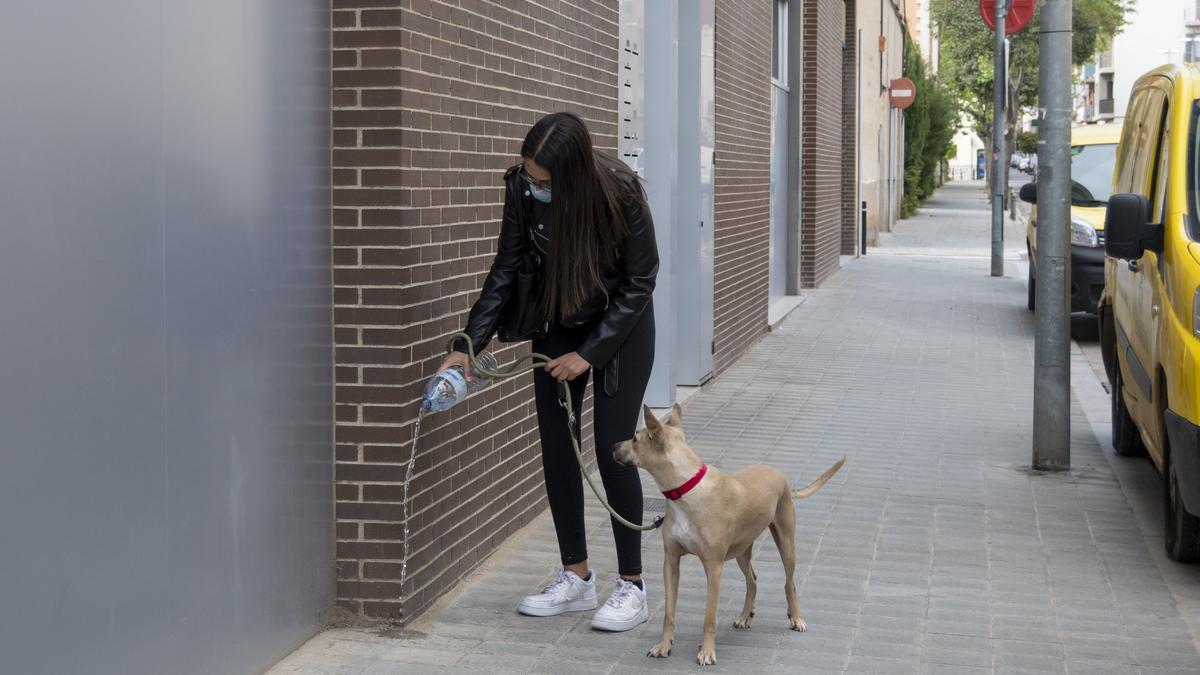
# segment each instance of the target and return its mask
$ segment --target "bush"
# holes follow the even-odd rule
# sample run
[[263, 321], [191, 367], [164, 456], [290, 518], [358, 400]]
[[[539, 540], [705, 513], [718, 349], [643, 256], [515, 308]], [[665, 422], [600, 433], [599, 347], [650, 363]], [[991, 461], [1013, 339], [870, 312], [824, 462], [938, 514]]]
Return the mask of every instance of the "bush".
[[1021, 153], [1027, 155], [1037, 154], [1037, 135], [1033, 132], [1019, 132], [1017, 136], [1016, 143], [1017, 150]]
[[953, 151], [952, 142], [958, 116], [954, 100], [935, 78], [928, 76], [925, 61], [905, 34], [904, 75], [914, 82], [916, 95], [914, 102], [905, 111], [905, 132], [904, 145], [905, 153], [904, 194], [901, 203], [901, 218], [907, 218], [914, 214], [922, 201], [931, 195], [936, 188], [938, 170]]

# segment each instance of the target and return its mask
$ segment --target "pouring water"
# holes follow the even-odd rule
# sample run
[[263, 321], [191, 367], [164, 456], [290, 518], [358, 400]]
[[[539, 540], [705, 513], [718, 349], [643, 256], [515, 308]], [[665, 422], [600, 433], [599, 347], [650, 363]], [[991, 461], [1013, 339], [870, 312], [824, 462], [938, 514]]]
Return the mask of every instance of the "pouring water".
[[[403, 555], [400, 574], [400, 588], [404, 589], [407, 573], [407, 566], [410, 550], [409, 491], [416, 455], [422, 420], [427, 413], [444, 411], [476, 392], [487, 387], [492, 379], [477, 371], [469, 381], [462, 369], [456, 366], [440, 372], [429, 381], [421, 401], [417, 418], [414, 424], [413, 432], [412, 449], [407, 463], [403, 485], [402, 505], [403, 529]], [[484, 351], [476, 355], [476, 362], [482, 369], [495, 372], [497, 366], [497, 361], [492, 353]]]

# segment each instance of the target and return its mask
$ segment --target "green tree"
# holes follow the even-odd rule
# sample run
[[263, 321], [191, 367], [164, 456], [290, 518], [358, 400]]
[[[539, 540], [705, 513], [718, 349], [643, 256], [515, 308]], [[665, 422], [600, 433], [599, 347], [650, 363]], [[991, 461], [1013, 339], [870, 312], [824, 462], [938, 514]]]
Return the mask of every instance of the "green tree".
[[1021, 153], [1028, 155], [1033, 154], [1037, 152], [1037, 135], [1033, 132], [1018, 132], [1016, 139], [1016, 149]]
[[945, 164], [956, 127], [957, 111], [954, 100], [935, 77], [930, 76], [925, 61], [906, 34], [904, 45], [904, 75], [913, 81], [916, 95], [914, 101], [904, 112], [905, 125], [904, 148], [905, 153], [904, 194], [901, 204], [901, 217], [908, 217], [915, 212], [920, 202], [932, 194], [936, 186], [939, 170]]
[[[940, 38], [940, 63], [939, 78], [957, 100], [974, 131], [983, 139], [991, 139], [994, 36], [979, 16], [978, 3], [965, 0], [932, 0], [931, 10]], [[1013, 147], [1015, 123], [1020, 113], [1036, 104], [1039, 66], [1039, 11], [1025, 29], [1010, 37], [1010, 57], [1007, 90], [1006, 147]], [[1124, 26], [1126, 14], [1133, 8], [1134, 0], [1073, 0], [1073, 63], [1079, 65], [1088, 62], [1096, 52], [1106, 48], [1111, 38]]]

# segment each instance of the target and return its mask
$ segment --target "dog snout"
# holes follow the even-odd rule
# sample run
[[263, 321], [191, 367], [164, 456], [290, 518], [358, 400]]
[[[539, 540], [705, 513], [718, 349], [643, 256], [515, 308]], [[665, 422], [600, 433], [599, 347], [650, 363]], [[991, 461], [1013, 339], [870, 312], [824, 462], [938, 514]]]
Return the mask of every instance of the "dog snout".
[[617, 464], [624, 466], [630, 464], [624, 459], [625, 451], [629, 443], [627, 442], [620, 442], [613, 446], [612, 453], [612, 457]]

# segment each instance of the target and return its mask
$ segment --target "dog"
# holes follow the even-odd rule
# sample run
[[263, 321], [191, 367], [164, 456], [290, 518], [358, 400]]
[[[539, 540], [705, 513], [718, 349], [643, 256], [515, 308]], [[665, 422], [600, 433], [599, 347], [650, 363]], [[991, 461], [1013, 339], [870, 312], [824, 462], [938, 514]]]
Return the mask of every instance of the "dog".
[[663, 523], [665, 611], [661, 641], [648, 652], [647, 657], [668, 658], [673, 642], [680, 559], [685, 553], [699, 556], [707, 576], [707, 600], [703, 637], [696, 660], [702, 666], [716, 663], [715, 634], [721, 575], [726, 561], [735, 558], [746, 580], [746, 594], [743, 609], [732, 625], [738, 629], [749, 629], [753, 617], [757, 585], [751, 563], [753, 543], [765, 528], [769, 528], [783, 562], [790, 629], [802, 632], [808, 628], [799, 608], [793, 577], [795, 564], [795, 513], [793, 500], [808, 497], [822, 488], [844, 464], [844, 457], [804, 489], [792, 491], [785, 476], [774, 467], [751, 465], [731, 475], [706, 466], [686, 444], [682, 429], [680, 407], [676, 404], [662, 423], [644, 406], [645, 425], [631, 440], [617, 444], [612, 453], [617, 463], [636, 466], [649, 472], [668, 499]]

